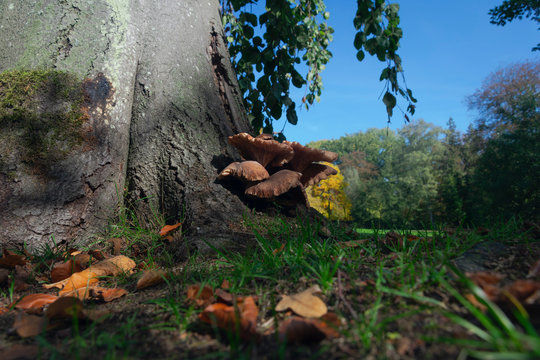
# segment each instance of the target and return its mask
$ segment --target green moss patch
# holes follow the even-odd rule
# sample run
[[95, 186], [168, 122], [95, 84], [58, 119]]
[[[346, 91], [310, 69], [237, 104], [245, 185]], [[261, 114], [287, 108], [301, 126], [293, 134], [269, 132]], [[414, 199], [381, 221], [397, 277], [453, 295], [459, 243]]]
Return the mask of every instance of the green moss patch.
[[0, 148], [0, 166], [12, 162], [17, 159], [34, 166], [45, 166], [62, 159], [75, 147], [83, 142], [83, 124], [87, 116], [84, 105], [85, 98], [82, 86], [82, 81], [72, 74], [65, 72], [53, 70], [12, 70], [0, 73], [0, 139], [3, 144]]

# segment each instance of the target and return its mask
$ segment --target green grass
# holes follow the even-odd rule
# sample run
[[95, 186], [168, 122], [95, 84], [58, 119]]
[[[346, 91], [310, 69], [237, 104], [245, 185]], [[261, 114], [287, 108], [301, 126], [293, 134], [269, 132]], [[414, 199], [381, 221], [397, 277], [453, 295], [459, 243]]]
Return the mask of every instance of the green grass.
[[[177, 272], [171, 273], [164, 286], [166, 294], [143, 303], [152, 308], [155, 319], [152, 324], [144, 323], [134, 315], [117, 324], [114, 330], [104, 331], [94, 324], [78, 330], [64, 344], [69, 356], [77, 358], [97, 347], [109, 358], [134, 357], [137, 353], [137, 342], [145, 339], [143, 333], [153, 330], [190, 337], [201, 332], [216, 340], [200, 358], [252, 358], [260, 356], [275, 358], [331, 358], [343, 346], [351, 350], [356, 358], [397, 356], [399, 341], [407, 338], [420, 339], [433, 345], [448, 344], [462, 348], [460, 358], [499, 359], [538, 359], [540, 352], [540, 339], [523, 307], [518, 306], [510, 316], [491, 302], [459, 272], [450, 265], [452, 260], [487, 237], [470, 230], [449, 234], [440, 229], [417, 231], [401, 229], [400, 234], [421, 236], [416, 240], [385, 241], [385, 230], [370, 230], [371, 237], [365, 241], [357, 241], [368, 229], [352, 231], [329, 223], [330, 234], [321, 237], [321, 225], [300, 217], [294, 220], [279, 217], [262, 223], [248, 217], [244, 221], [254, 234], [255, 243], [245, 252], [216, 249], [213, 255], [192, 253]], [[278, 325], [286, 316], [273, 310], [281, 295], [299, 292], [312, 285], [320, 285], [325, 303], [343, 320], [340, 340], [323, 342], [318, 347], [291, 346], [274, 339], [273, 350], [259, 350], [257, 344], [243, 341], [236, 333], [226, 333], [198, 322], [198, 314], [203, 310], [186, 300], [185, 288], [198, 282], [217, 289], [224, 280], [229, 280], [232, 294], [258, 296], [259, 321], [273, 319]], [[174, 260], [165, 250], [156, 230], [145, 230], [127, 210], [111, 228], [110, 237], [124, 237], [127, 241], [126, 255], [133, 255], [135, 246], [145, 249], [136, 261], [166, 268], [174, 264]], [[529, 237], [518, 232], [519, 222], [494, 225], [488, 239], [529, 242]], [[471, 291], [488, 310], [484, 313], [477, 309], [462, 294]], [[67, 355], [42, 337], [42, 348], [61, 358]], [[463, 337], [451, 337], [457, 327], [469, 335]], [[127, 286], [135, 282], [134, 277], [126, 276], [120, 281]], [[165, 223], [157, 215], [154, 229], [158, 229]], [[201, 340], [185, 340], [187, 357], [189, 344]], [[53, 256], [55, 249], [48, 249], [46, 257]], [[427, 332], [438, 334], [428, 338]]]

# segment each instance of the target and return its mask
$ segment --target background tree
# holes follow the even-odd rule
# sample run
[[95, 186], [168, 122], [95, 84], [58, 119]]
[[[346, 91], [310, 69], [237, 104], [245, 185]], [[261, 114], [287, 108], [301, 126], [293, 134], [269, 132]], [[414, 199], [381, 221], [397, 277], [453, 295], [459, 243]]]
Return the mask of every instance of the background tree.
[[311, 207], [312, 207], [329, 219], [334, 220], [351, 220], [351, 203], [346, 194], [345, 190], [348, 185], [345, 181], [339, 167], [333, 164], [324, 162], [322, 163], [332, 167], [339, 172], [335, 175], [331, 176], [327, 179], [321, 181], [315, 185], [309, 186], [306, 190]]
[[539, 196], [537, 181], [539, 175], [540, 159], [538, 143], [540, 131], [540, 116], [538, 103], [540, 84], [540, 63], [530, 61], [509, 66], [495, 72], [488, 77], [481, 88], [468, 98], [470, 108], [479, 111], [480, 117], [476, 122], [475, 127], [469, 129], [465, 144], [469, 149], [469, 162], [468, 181], [470, 185], [469, 196], [477, 205], [468, 209], [471, 218], [477, 222], [490, 218], [518, 216], [533, 218], [538, 216]]
[[[491, 16], [491, 23], [501, 26], [503, 26], [507, 23], [517, 19], [521, 20], [523, 17], [528, 18], [532, 18], [533, 21], [540, 23], [540, 0], [505, 0], [501, 5], [497, 6], [489, 11], [489, 15]], [[540, 44], [539, 44], [531, 50], [535, 51], [540, 50]]]

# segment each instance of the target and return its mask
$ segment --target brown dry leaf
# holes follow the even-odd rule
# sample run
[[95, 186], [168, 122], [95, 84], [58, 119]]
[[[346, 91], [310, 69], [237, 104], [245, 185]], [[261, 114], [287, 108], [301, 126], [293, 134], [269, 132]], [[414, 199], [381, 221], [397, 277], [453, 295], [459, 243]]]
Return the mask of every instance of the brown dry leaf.
[[280, 324], [278, 331], [280, 339], [285, 340], [289, 343], [302, 343], [317, 342], [326, 338], [330, 339], [339, 337], [340, 335], [337, 330], [340, 324], [337, 315], [328, 313], [326, 318], [316, 319], [307, 319], [297, 316], [290, 317]]
[[50, 284], [42, 285], [47, 289], [55, 287], [62, 289], [59, 294], [68, 292], [82, 287], [86, 287], [91, 284], [98, 282], [99, 277], [108, 276], [116, 276], [124, 272], [130, 272], [136, 265], [134, 261], [127, 257], [122, 255], [121, 255], [101, 261], [80, 272], [72, 274], [70, 277], [61, 281]]
[[240, 336], [244, 339], [252, 339], [256, 334], [256, 323], [258, 315], [258, 309], [252, 296], [249, 296], [244, 298], [242, 303], [237, 304], [237, 307], [231, 306], [221, 303], [217, 303], [207, 306], [201, 314], [198, 315], [201, 321], [211, 324], [215, 323], [217, 327], [224, 330], [234, 332], [238, 331]]
[[125, 240], [122, 238], [112, 238], [107, 241], [112, 245], [114, 255], [120, 255], [121, 250], [124, 248], [125, 244]]
[[0, 315], [2, 315], [8, 312], [9, 310], [8, 308], [4, 307], [0, 307]]
[[2, 360], [33, 360], [38, 358], [39, 352], [39, 346], [35, 345], [15, 344], [8, 348], [4, 348], [0, 349], [0, 353], [2, 354]]
[[53, 302], [59, 297], [54, 295], [48, 294], [39, 293], [37, 294], [32, 294], [24, 296], [20, 301], [15, 304], [15, 309], [30, 310], [34, 310], [43, 308], [44, 306]]
[[481, 303], [480, 303], [476, 297], [476, 296], [471, 293], [466, 293], [464, 296], [471, 304], [481, 311], [484, 312], [487, 310], [487, 307]]
[[166, 271], [162, 270], [146, 270], [141, 277], [137, 282], [136, 288], [139, 290], [156, 285], [162, 283], [167, 279], [168, 275]]
[[127, 290], [120, 288], [110, 288], [94, 287], [90, 289], [90, 294], [91, 298], [102, 301], [106, 302], [110, 302], [119, 298], [127, 294], [128, 292]]
[[540, 259], [539, 259], [531, 266], [528, 273], [527, 278], [537, 277], [540, 276]]
[[14, 268], [18, 265], [22, 266], [26, 265], [25, 255], [19, 255], [9, 250], [5, 249], [3, 251], [3, 256], [0, 260], [0, 267], [7, 268]]
[[285, 244], [283, 244], [278, 248], [274, 249], [272, 252], [274, 256], [278, 255], [280, 253], [284, 250], [285, 246]]
[[503, 279], [503, 275], [497, 273], [486, 271], [479, 272], [471, 273], [466, 273], [466, 276], [476, 285], [482, 289], [487, 296], [490, 301], [496, 301], [499, 297], [500, 293], [499, 282]]
[[49, 305], [45, 311], [45, 315], [48, 319], [52, 320], [67, 319], [73, 319], [74, 316], [80, 319], [84, 319], [83, 305], [81, 301], [75, 297], [59, 297], [58, 299]]
[[528, 304], [532, 304], [532, 302], [529, 298], [534, 299], [538, 297], [536, 293], [540, 290], [540, 282], [529, 280], [517, 280], [512, 283], [506, 286], [503, 290], [503, 294], [509, 294], [522, 303]]
[[420, 240], [420, 237], [415, 235], [410, 234], [409, 233], [406, 237], [408, 241], [415, 241]]
[[220, 287], [223, 289], [230, 289], [231, 286], [229, 280], [225, 279], [222, 282]]
[[234, 296], [228, 292], [222, 289], [217, 289], [216, 288], [215, 295], [219, 303], [220, 302], [225, 303], [230, 305], [231, 304], [234, 302]]
[[82, 267], [76, 262], [71, 259], [67, 260], [69, 261], [64, 262], [60, 262], [56, 263], [51, 271], [51, 282], [57, 282], [66, 279], [74, 273], [82, 271]]
[[39, 316], [19, 313], [16, 318], [13, 327], [18, 335], [22, 338], [25, 338], [35, 336], [39, 334], [46, 329], [47, 325], [47, 319]]
[[318, 318], [327, 313], [327, 307], [321, 299], [313, 295], [313, 294], [321, 292], [319, 286], [315, 285], [300, 293], [293, 295], [283, 295], [282, 299], [276, 306], [275, 311], [283, 311], [290, 309], [300, 316]]
[[80, 252], [78, 253], [73, 255], [72, 257], [73, 261], [77, 263], [82, 269], [86, 268], [89, 266], [91, 261], [96, 263], [96, 261], [89, 253], [85, 252]]
[[206, 285], [201, 289], [200, 283], [196, 285], [190, 285], [187, 290], [187, 297], [188, 301], [195, 304], [200, 307], [204, 307], [208, 305], [214, 301], [214, 292], [210, 286]]
[[159, 233], [160, 236], [165, 236], [170, 232], [174, 230], [182, 225], [182, 223], [176, 223], [178, 224], [171, 225], [167, 225], [162, 228]]

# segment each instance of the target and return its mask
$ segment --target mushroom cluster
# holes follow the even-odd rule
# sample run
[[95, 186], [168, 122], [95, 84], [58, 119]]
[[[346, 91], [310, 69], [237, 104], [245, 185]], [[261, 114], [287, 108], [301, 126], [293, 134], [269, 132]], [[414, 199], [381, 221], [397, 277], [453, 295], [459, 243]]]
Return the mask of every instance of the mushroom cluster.
[[228, 138], [229, 142], [238, 149], [244, 161], [232, 163], [222, 170], [218, 177], [219, 180], [234, 178], [240, 180], [246, 187], [245, 194], [251, 197], [276, 201], [282, 205], [291, 206], [302, 205], [309, 208], [308, 198], [305, 191], [306, 187], [315, 184], [331, 175], [335, 175], [337, 171], [331, 167], [317, 162], [334, 162], [339, 155], [333, 152], [305, 147], [297, 142], [291, 142], [285, 141], [281, 143], [273, 139], [272, 134], [264, 134], [254, 137], [246, 133], [240, 133]]

